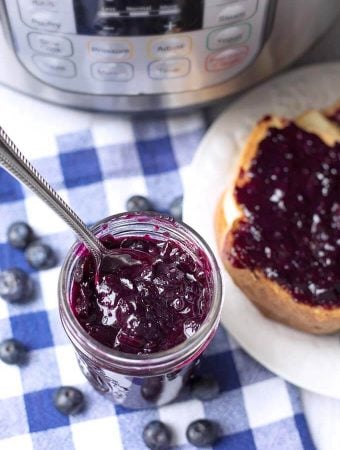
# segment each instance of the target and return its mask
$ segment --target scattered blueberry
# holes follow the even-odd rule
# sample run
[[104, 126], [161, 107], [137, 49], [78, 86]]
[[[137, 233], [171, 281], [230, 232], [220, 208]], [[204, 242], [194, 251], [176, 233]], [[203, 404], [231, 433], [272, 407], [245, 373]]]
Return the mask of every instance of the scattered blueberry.
[[181, 196], [176, 198], [175, 198], [170, 205], [169, 210], [170, 213], [173, 218], [177, 220], [182, 220], [182, 215], [183, 197]]
[[52, 249], [47, 245], [43, 243], [39, 242], [33, 242], [27, 247], [25, 251], [25, 255], [26, 259], [31, 266], [36, 269], [47, 269], [53, 267], [56, 263], [56, 257]]
[[171, 434], [170, 430], [163, 422], [155, 420], [156, 421], [152, 421], [145, 426], [143, 433], [143, 440], [147, 447], [153, 450], [164, 450], [170, 447], [171, 439]]
[[7, 237], [9, 242], [13, 247], [17, 248], [22, 249], [26, 248], [33, 238], [33, 232], [30, 226], [23, 222], [15, 222], [8, 228], [7, 233]]
[[201, 376], [197, 376], [192, 379], [190, 383], [192, 396], [202, 401], [208, 401], [213, 399], [217, 397], [219, 393], [220, 389], [217, 380], [213, 376], [209, 375], [203, 375]]
[[13, 268], [0, 272], [0, 295], [5, 301], [12, 302], [17, 302], [22, 301], [27, 299], [31, 296], [33, 289], [33, 283], [26, 272], [18, 268]]
[[152, 204], [148, 199], [143, 196], [138, 195], [134, 195], [127, 200], [126, 207], [126, 211], [130, 212], [152, 211], [154, 209]]
[[14, 339], [8, 339], [0, 342], [0, 360], [7, 364], [12, 364], [10, 365], [18, 364], [16, 365], [23, 364], [26, 360], [27, 354], [27, 350], [22, 343]]
[[189, 442], [193, 445], [197, 447], [205, 447], [214, 444], [218, 437], [218, 431], [217, 427], [215, 423], [209, 420], [205, 419], [201, 419], [193, 422], [188, 426], [186, 433], [187, 438]]
[[85, 405], [84, 397], [82, 393], [79, 389], [69, 386], [65, 386], [58, 388], [54, 395], [54, 404], [57, 410], [62, 413], [66, 415], [74, 415], [82, 411]]

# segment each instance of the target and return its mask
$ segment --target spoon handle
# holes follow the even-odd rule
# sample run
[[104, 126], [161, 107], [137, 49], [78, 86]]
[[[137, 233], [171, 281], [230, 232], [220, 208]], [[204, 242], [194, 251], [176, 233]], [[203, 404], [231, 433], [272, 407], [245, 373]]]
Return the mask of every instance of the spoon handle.
[[96, 253], [102, 252], [104, 248], [101, 243], [86, 226], [78, 216], [65, 202], [32, 165], [19, 150], [3, 129], [4, 128], [0, 127], [0, 162], [3, 167], [31, 190], [53, 209], [71, 228], [78, 236], [90, 249]]

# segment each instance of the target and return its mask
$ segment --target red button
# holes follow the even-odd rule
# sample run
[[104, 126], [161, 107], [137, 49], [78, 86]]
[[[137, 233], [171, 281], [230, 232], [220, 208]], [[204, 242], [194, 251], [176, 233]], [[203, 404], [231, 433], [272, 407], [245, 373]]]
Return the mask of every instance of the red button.
[[236, 47], [227, 49], [223, 51], [214, 53], [209, 55], [206, 60], [206, 71], [218, 71], [227, 69], [242, 63], [248, 54], [250, 49], [246, 46]]

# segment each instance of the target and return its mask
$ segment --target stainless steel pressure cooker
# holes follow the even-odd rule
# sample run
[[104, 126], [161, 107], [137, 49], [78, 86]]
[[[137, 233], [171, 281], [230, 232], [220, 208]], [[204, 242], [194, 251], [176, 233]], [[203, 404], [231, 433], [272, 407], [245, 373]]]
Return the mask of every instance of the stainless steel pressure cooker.
[[240, 91], [286, 66], [303, 53], [329, 26], [340, 11], [340, 0], [0, 0], [1, 27], [0, 34], [0, 81], [20, 91], [39, 98], [65, 105], [88, 109], [108, 111], [142, 111], [180, 108], [203, 104]]

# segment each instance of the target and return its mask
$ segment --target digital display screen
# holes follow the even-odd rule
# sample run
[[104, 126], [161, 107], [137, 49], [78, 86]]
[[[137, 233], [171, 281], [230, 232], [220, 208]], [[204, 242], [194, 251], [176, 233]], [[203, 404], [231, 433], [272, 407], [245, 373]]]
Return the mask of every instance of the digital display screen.
[[133, 36], [156, 35], [168, 34], [201, 29], [203, 20], [203, 0], [74, 0], [74, 4], [77, 28], [78, 34], [91, 35], [116, 36]]

